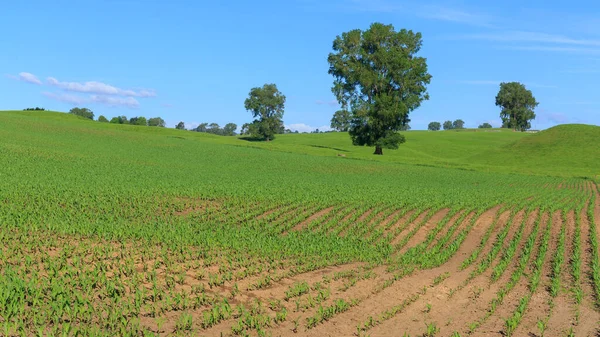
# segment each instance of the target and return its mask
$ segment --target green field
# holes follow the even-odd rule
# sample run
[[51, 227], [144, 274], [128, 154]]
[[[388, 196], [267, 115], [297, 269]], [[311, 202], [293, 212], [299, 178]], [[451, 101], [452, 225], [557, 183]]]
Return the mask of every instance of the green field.
[[[571, 328], [581, 336], [594, 332], [599, 318], [600, 276], [596, 227], [600, 210], [595, 180], [600, 174], [600, 126], [562, 125], [532, 135], [504, 130], [406, 131], [407, 142], [397, 150], [385, 150], [383, 156], [372, 156], [373, 148], [354, 147], [346, 133], [280, 135], [268, 143], [180, 130], [97, 123], [58, 112], [0, 112], [0, 236], [5, 244], [0, 251], [0, 335], [145, 335], [244, 335], [344, 335], [348, 334], [383, 335], [399, 326], [415, 336], [434, 322], [446, 337], [453, 332], [482, 334], [496, 325], [520, 336], [534, 330], [538, 317], [549, 319], [549, 330], [559, 335]], [[493, 284], [481, 298], [480, 311], [464, 322], [436, 319], [436, 299], [420, 290], [427, 283], [434, 289], [444, 286], [460, 294], [443, 298], [450, 303], [482, 279]], [[403, 321], [403, 313], [423, 302], [433, 307], [415, 321]], [[526, 315], [528, 306], [540, 293], [549, 298]], [[581, 317], [576, 325], [557, 320], [561, 314]], [[366, 311], [372, 301], [380, 303], [376, 313]], [[566, 314], [554, 309], [554, 302], [569, 308]], [[423, 280], [418, 287], [408, 287], [415, 278]]]

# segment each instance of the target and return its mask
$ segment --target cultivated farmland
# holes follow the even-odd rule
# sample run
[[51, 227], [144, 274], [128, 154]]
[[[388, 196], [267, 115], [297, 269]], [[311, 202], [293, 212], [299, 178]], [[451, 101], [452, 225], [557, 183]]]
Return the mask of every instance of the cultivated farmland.
[[[600, 268], [598, 238], [600, 231], [600, 197], [592, 160], [586, 157], [573, 173], [559, 169], [569, 158], [554, 162], [531, 140], [546, 139], [544, 134], [498, 136], [483, 133], [467, 137], [483, 137], [486, 156], [465, 155], [462, 160], [433, 156], [428, 166], [423, 153], [382, 161], [364, 160], [359, 149], [327, 142], [310, 153], [311, 144], [301, 146], [306, 138], [284, 138], [272, 147], [176, 130], [159, 130], [133, 126], [101, 124], [49, 112], [1, 112], [0, 117], [0, 311], [0, 335], [161, 336], [165, 335], [338, 336], [501, 336], [594, 336], [600, 333]], [[584, 150], [574, 147], [558, 149], [573, 160]], [[539, 166], [520, 165], [516, 159], [529, 157]], [[589, 127], [583, 136], [597, 137], [598, 130]], [[517, 152], [526, 146], [543, 152]], [[439, 137], [460, 137], [457, 131]], [[346, 159], [335, 155], [340, 152], [348, 153]]]

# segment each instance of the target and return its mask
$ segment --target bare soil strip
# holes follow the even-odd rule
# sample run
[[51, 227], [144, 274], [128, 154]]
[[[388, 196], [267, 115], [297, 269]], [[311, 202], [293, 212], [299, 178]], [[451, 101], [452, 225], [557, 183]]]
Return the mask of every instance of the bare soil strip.
[[[439, 222], [449, 213], [450, 209], [443, 209], [434, 213], [428, 220], [423, 223], [423, 218], [420, 222], [416, 221], [420, 218], [415, 219], [415, 226], [420, 226], [419, 227], [414, 234], [408, 241], [399, 251], [398, 253], [401, 254], [405, 252], [409, 249], [417, 245], [423, 241], [431, 230], [436, 227]], [[410, 231], [415, 230], [417, 227], [413, 227], [408, 233], [410, 236]]]
[[430, 211], [429, 210], [425, 210], [417, 216], [409, 225], [405, 227], [403, 231], [391, 241], [391, 244], [394, 245], [398, 244], [402, 239], [404, 237], [410, 233], [416, 227], [423, 222], [423, 221], [428, 215]]
[[329, 213], [335, 208], [333, 207], [328, 207], [312, 215], [305, 220], [300, 223], [296, 225], [291, 229], [294, 231], [299, 231], [306, 227], [308, 224], [317, 219], [328, 214]]

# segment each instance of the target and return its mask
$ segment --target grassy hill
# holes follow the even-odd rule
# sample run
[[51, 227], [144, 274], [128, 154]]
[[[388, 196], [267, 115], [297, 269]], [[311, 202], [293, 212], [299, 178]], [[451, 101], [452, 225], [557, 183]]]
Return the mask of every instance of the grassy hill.
[[12, 112], [0, 112], [0, 121], [7, 126], [29, 128], [38, 126], [49, 131], [70, 130], [77, 132], [103, 133], [111, 139], [118, 135], [131, 139], [139, 137], [160, 143], [167, 138], [168, 142], [178, 139], [210, 144], [231, 145], [238, 147], [249, 147], [273, 151], [330, 157], [346, 156], [344, 159], [357, 159], [381, 162], [409, 164], [425, 166], [448, 167], [491, 172], [521, 173], [533, 175], [547, 175], [567, 177], [580, 176], [592, 177], [600, 174], [600, 147], [593, 145], [600, 133], [600, 127], [585, 125], [562, 125], [534, 134], [522, 133], [504, 129], [469, 129], [457, 131], [412, 131], [404, 132], [408, 141], [397, 150], [384, 150], [384, 156], [373, 156], [373, 148], [353, 146], [347, 133], [297, 134], [278, 135], [274, 142], [251, 142], [238, 137], [224, 137], [181, 130], [151, 128], [126, 125], [103, 124], [89, 121], [65, 113], [30, 111], [14, 111]]
[[[195, 334], [220, 335], [255, 329], [244, 325], [246, 318], [266, 323], [265, 318], [232, 317], [221, 312], [245, 312], [249, 315], [263, 315], [263, 310], [248, 310], [257, 298], [268, 304], [276, 287], [281, 314], [289, 314], [284, 333], [277, 333], [278, 325], [260, 327], [275, 329], [274, 335], [288, 335], [293, 320], [300, 320], [302, 331], [314, 328], [323, 307], [309, 306], [306, 312], [293, 312], [293, 303], [282, 298], [298, 277], [317, 281], [321, 271], [353, 278], [323, 281], [330, 294], [324, 305], [354, 306], [361, 311], [361, 301], [379, 300], [405, 291], [404, 278], [415, 276], [413, 294], [422, 292], [423, 285], [439, 283], [438, 277], [456, 275], [457, 262], [479, 268], [503, 247], [507, 247], [494, 271], [521, 270], [510, 263], [531, 260], [519, 252], [532, 253], [534, 244], [561, 231], [544, 225], [553, 213], [592, 224], [590, 213], [576, 218], [571, 210], [594, 210], [596, 191], [589, 181], [572, 176], [592, 170], [593, 160], [566, 170], [549, 167], [548, 146], [538, 144], [572, 136], [572, 130], [556, 135], [551, 132], [532, 135], [508, 131], [406, 132], [408, 142], [399, 149], [375, 157], [370, 148], [352, 146], [346, 133], [282, 135], [269, 144], [181, 130], [101, 123], [62, 113], [35, 112], [0, 112], [0, 237], [5, 246], [0, 251], [0, 288], [8, 291], [9, 305], [0, 305], [0, 317], [10, 317], [3, 325], [3, 335], [74, 335], [75, 331], [94, 336], [177, 334], [184, 328]], [[595, 128], [575, 143], [553, 144], [552, 150], [574, 160], [594, 153], [580, 148], [595, 132]], [[596, 242], [593, 226], [576, 236], [583, 243]], [[510, 244], [496, 239], [518, 225], [523, 236], [514, 234]], [[455, 258], [448, 268], [424, 275], [418, 273], [440, 267]], [[378, 318], [401, 302], [382, 305]], [[520, 161], [534, 158], [540, 166], [520, 166]], [[361, 312], [361, 323], [374, 313], [370, 308]], [[576, 242], [571, 229], [565, 242]], [[356, 319], [339, 325], [354, 328]], [[311, 287], [309, 297], [316, 298], [318, 289]], [[423, 329], [424, 321], [408, 323]], [[535, 230], [524, 230], [526, 223], [535, 226]], [[358, 281], [370, 288], [353, 287]], [[534, 175], [509, 173], [531, 171]], [[159, 329], [159, 319], [167, 323]]]

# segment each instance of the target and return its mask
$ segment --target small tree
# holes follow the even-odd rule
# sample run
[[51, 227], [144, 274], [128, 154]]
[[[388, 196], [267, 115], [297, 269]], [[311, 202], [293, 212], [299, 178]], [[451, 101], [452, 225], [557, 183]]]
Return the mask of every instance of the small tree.
[[161, 118], [159, 117], [156, 117], [148, 119], [148, 126], [154, 126], [161, 127], [165, 127], [166, 125], [165, 121]]
[[252, 134], [267, 141], [274, 139], [276, 133], [283, 133], [284, 129], [282, 120], [286, 98], [277, 88], [276, 84], [266, 84], [261, 87], [256, 87], [251, 89], [248, 97], [244, 103], [245, 109], [252, 112], [257, 127], [252, 130], [256, 133]]
[[90, 109], [86, 108], [82, 108], [74, 107], [68, 112], [71, 114], [72, 114], [86, 118], [92, 120], [94, 119], [94, 114]]
[[486, 122], [478, 126], [478, 128], [492, 128], [492, 125], [489, 123]]
[[342, 132], [347, 132], [350, 127], [351, 123], [351, 116], [349, 111], [344, 109], [335, 112], [331, 120], [331, 123], [330, 127], [335, 130]]
[[176, 126], [175, 128], [181, 130], [185, 130], [185, 125], [183, 121], [180, 121]]
[[147, 126], [147, 120], [145, 117], [141, 116], [137, 117], [133, 117], [129, 120], [129, 124], [133, 125], [146, 126]]
[[418, 108], [423, 100], [429, 99], [426, 88], [432, 77], [427, 71], [426, 59], [416, 55], [422, 47], [422, 34], [404, 29], [396, 32], [393, 26], [374, 22], [366, 31], [355, 29], [336, 37], [333, 43], [333, 52], [328, 55], [329, 72], [334, 78], [333, 92], [341, 106], [350, 110], [352, 114], [351, 124], [349, 131], [353, 144], [361, 146], [375, 146], [375, 155], [383, 155], [383, 148], [396, 149], [406, 138], [397, 132], [410, 122], [409, 113]]
[[464, 129], [464, 121], [460, 119], [457, 119], [452, 123], [453, 129]]
[[222, 131], [218, 123], [210, 123], [208, 126], [207, 130], [206, 132], [208, 133], [220, 135], [222, 134]]
[[194, 130], [194, 131], [199, 132], [207, 132], [208, 128], [208, 123], [200, 123]]
[[110, 122], [109, 121], [105, 116], [101, 115], [98, 118], [98, 122], [106, 123]]
[[234, 136], [235, 134], [235, 130], [237, 129], [237, 125], [234, 123], [227, 123], [223, 128], [223, 135], [228, 136]]
[[445, 130], [449, 130], [453, 129], [453, 122], [448, 120], [443, 123], [443, 129]]
[[531, 91], [527, 89], [524, 85], [518, 82], [500, 83], [500, 90], [496, 97], [496, 106], [501, 107], [500, 117], [502, 118], [503, 124], [515, 130], [524, 131], [531, 128], [530, 121], [536, 118], [534, 110], [539, 104], [534, 97]]
[[428, 130], [433, 131], [439, 131], [441, 128], [441, 124], [438, 122], [430, 122], [428, 126]]

